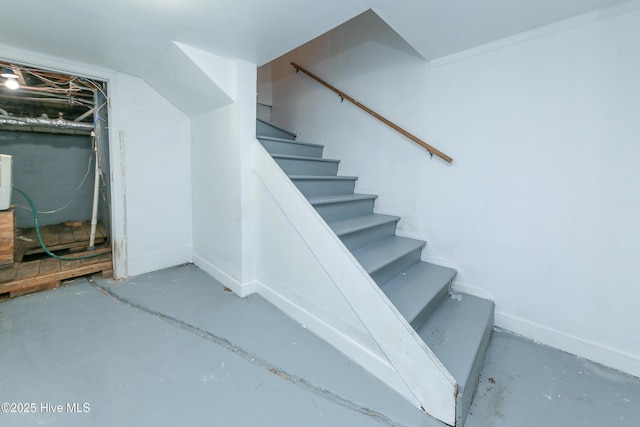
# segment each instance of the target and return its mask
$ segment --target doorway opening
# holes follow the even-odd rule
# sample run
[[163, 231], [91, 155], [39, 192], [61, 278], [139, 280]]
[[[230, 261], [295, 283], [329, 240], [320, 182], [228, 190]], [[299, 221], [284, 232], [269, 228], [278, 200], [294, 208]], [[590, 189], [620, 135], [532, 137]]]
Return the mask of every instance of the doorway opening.
[[58, 286], [76, 277], [98, 273], [109, 276], [114, 272], [111, 246], [111, 205], [108, 128], [107, 82], [16, 63], [0, 61], [0, 186], [6, 186], [8, 178], [10, 199], [0, 204], [0, 300]]

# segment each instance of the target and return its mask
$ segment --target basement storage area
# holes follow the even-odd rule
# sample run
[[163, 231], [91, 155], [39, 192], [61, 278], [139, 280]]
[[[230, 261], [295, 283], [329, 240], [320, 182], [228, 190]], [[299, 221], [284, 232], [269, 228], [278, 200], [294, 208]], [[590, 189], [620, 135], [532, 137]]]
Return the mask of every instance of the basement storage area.
[[95, 273], [110, 276], [113, 270], [110, 235], [110, 206], [107, 99], [106, 82], [0, 61], [0, 300], [55, 287], [73, 278]]

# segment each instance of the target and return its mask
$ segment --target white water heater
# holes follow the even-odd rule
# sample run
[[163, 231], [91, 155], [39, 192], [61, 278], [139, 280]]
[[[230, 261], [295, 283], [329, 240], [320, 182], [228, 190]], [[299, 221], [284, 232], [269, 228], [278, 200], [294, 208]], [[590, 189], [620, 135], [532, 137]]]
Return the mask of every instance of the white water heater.
[[11, 204], [12, 182], [12, 156], [10, 155], [0, 154], [0, 210], [8, 210]]

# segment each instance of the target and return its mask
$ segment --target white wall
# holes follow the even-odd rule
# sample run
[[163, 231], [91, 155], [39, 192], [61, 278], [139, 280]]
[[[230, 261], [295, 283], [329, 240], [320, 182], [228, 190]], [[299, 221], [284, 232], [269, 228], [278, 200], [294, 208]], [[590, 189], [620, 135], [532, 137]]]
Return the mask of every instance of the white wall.
[[257, 102], [266, 105], [272, 105], [272, 82], [271, 67], [270, 63], [268, 63], [259, 68], [260, 71], [257, 76]]
[[257, 117], [263, 120], [269, 121], [271, 120], [272, 90], [272, 80], [270, 64], [266, 64], [261, 67], [257, 77]]
[[241, 240], [241, 206], [240, 202], [241, 184], [240, 172], [241, 160], [238, 146], [230, 141], [238, 141], [237, 131], [239, 124], [236, 115], [236, 105], [233, 104], [191, 119], [191, 128], [193, 140], [192, 153], [193, 232], [194, 260], [203, 267], [204, 260], [214, 268], [221, 270], [235, 282], [242, 283]]
[[193, 257], [196, 264], [241, 296], [255, 292], [255, 268], [253, 260], [253, 212], [251, 204], [251, 185], [247, 181], [252, 162], [251, 149], [255, 136], [256, 65], [236, 60], [234, 73], [235, 99], [230, 104], [191, 119], [192, 147], [191, 159], [192, 171], [193, 223]]
[[[191, 261], [191, 156], [189, 118], [138, 77], [118, 73], [114, 81], [114, 90], [111, 94], [111, 109], [115, 112], [117, 133], [111, 132], [111, 146], [118, 145], [121, 163], [125, 164], [120, 178], [124, 180], [126, 203], [126, 232], [127, 244], [126, 273], [131, 276]], [[112, 155], [112, 164], [119, 159]]]
[[169, 44], [161, 56], [140, 76], [175, 106], [190, 117], [197, 116], [229, 104], [235, 96], [235, 65], [233, 61], [201, 50], [185, 44], [173, 41]]
[[[636, 238], [640, 233], [640, 197], [634, 186], [640, 181], [640, 145], [636, 144], [640, 129], [640, 54], [636, 42], [640, 37], [640, 12], [606, 18], [565, 22], [564, 31], [542, 30], [469, 53], [432, 63], [431, 68], [371, 12], [273, 62], [273, 122], [298, 133], [299, 139], [326, 144], [325, 156], [342, 159], [340, 174], [358, 174], [357, 191], [379, 193], [378, 211], [402, 214], [399, 234], [427, 239], [429, 243], [422, 258], [455, 267], [458, 271], [455, 287], [496, 300], [497, 325], [640, 377], [640, 341], [631, 338], [640, 319], [640, 292], [633, 267], [640, 254]], [[292, 71], [292, 59], [454, 158], [452, 165], [430, 158], [424, 150], [385, 127], [308, 78]]]
[[109, 110], [109, 128], [111, 167], [114, 264], [116, 277], [125, 277], [191, 261], [190, 131], [188, 118], [139, 78], [110, 70], [36, 52], [0, 45], [0, 58], [20, 63], [108, 81], [110, 101]]
[[[0, 153], [12, 156], [12, 184], [29, 194], [39, 211], [50, 211], [65, 206], [62, 210], [48, 214], [39, 214], [39, 225], [58, 224], [68, 221], [90, 221], [92, 214], [93, 186], [94, 169], [88, 165], [92, 159], [92, 141], [90, 135], [73, 135], [0, 130]], [[15, 210], [17, 227], [34, 227], [33, 212], [27, 208], [27, 202], [17, 193], [12, 195], [12, 203], [26, 208]]]

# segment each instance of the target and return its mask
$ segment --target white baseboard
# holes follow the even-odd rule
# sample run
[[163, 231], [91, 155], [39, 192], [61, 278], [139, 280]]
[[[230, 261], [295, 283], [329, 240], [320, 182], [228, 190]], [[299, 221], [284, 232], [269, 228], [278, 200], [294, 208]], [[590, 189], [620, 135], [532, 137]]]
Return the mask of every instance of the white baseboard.
[[425, 252], [424, 250], [421, 259], [422, 261], [449, 268], [456, 270], [458, 269], [454, 262], [448, 259], [431, 255]]
[[636, 377], [640, 377], [640, 358], [634, 355], [571, 335], [497, 310], [495, 316], [495, 326], [515, 333], [538, 342], [564, 351], [603, 365], [627, 373]]
[[193, 256], [193, 263], [236, 294], [240, 297], [243, 298], [257, 292], [258, 287], [258, 283], [256, 280], [243, 284], [199, 255], [194, 253]]
[[[572, 354], [640, 378], [640, 357], [594, 342], [590, 341], [512, 315], [496, 309], [494, 322], [495, 326], [540, 343]], [[487, 290], [453, 280], [452, 291], [465, 293], [494, 301], [495, 297]]]
[[451, 290], [455, 292], [459, 292], [464, 293], [493, 301], [495, 301], [495, 297], [488, 291], [484, 289], [471, 285], [464, 283], [454, 279], [454, 280], [451, 286]]

